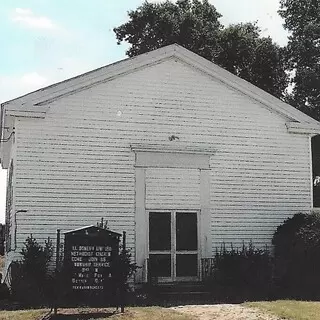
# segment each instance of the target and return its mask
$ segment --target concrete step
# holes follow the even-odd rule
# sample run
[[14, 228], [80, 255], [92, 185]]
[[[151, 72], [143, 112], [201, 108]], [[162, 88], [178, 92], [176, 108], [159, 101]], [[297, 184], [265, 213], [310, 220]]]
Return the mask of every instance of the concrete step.
[[203, 301], [211, 298], [211, 294], [204, 285], [200, 282], [177, 282], [173, 283], [158, 283], [154, 288], [154, 292], [160, 300], [169, 301], [192, 301], [194, 302], [199, 301]]

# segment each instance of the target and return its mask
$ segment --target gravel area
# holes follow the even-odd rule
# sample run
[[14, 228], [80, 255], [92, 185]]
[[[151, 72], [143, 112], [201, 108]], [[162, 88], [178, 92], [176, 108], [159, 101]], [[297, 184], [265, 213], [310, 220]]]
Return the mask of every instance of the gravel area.
[[221, 304], [217, 305], [190, 305], [174, 307], [170, 308], [178, 312], [189, 314], [200, 320], [281, 320], [278, 317], [264, 313], [257, 309], [245, 307], [239, 305], [227, 304]]

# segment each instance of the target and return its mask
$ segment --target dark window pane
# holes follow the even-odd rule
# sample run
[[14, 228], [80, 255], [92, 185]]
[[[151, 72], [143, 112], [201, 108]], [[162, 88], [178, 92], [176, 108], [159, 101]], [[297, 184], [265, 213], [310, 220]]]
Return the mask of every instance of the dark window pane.
[[179, 277], [188, 277], [197, 276], [197, 268], [198, 265], [197, 260], [197, 255], [195, 254], [177, 254], [176, 259], [176, 276]]
[[163, 212], [159, 213], [151, 212], [149, 216], [149, 251], [156, 251], [171, 250], [171, 213], [167, 213]]
[[148, 274], [152, 277], [171, 277], [171, 255], [169, 254], [150, 254], [149, 257], [149, 270], [150, 274]]
[[197, 213], [176, 213], [176, 246], [177, 250], [197, 250]]

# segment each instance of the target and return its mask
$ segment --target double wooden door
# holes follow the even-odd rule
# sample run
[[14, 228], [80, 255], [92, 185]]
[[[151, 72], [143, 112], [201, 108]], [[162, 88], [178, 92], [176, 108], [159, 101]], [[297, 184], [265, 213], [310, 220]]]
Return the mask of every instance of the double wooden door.
[[159, 281], [167, 282], [176, 281], [193, 281], [198, 279], [199, 270], [198, 266], [199, 262], [198, 247], [198, 212], [170, 210], [171, 211], [152, 211], [148, 212], [149, 216], [149, 237], [148, 246], [150, 274], [158, 278]]

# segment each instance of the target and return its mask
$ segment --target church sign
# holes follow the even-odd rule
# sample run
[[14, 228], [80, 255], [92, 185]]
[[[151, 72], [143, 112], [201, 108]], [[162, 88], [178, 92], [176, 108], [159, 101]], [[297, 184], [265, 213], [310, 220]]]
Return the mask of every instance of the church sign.
[[66, 279], [68, 287], [72, 297], [77, 301], [92, 301], [104, 304], [108, 302], [111, 304], [116, 292], [116, 284], [113, 280], [113, 263], [118, 256], [119, 252], [119, 248], [120, 234], [113, 232], [109, 230], [94, 226], [87, 227], [71, 231], [65, 233], [64, 258], [64, 265], [67, 277]]

